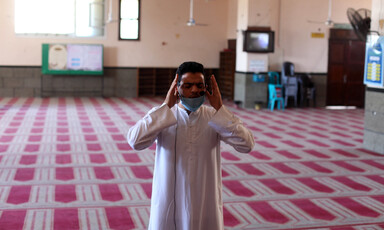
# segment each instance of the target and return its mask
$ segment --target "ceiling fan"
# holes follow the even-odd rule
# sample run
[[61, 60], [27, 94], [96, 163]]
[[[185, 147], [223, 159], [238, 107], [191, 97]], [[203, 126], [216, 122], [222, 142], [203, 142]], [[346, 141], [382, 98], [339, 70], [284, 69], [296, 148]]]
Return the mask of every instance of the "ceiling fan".
[[329, 0], [328, 7], [328, 16], [326, 20], [327, 21], [316, 21], [308, 20], [309, 23], [319, 23], [324, 24], [328, 26], [333, 26], [334, 22], [331, 18], [332, 10], [332, 0]]
[[193, 0], [190, 0], [190, 11], [189, 20], [187, 22], [187, 26], [207, 26], [207, 24], [196, 23], [196, 22], [193, 16], [193, 9], [194, 5]]
[[112, 11], [112, 0], [109, 0], [108, 13], [107, 18], [105, 22], [106, 24], [114, 22], [116, 22], [119, 20], [115, 19], [114, 19]]

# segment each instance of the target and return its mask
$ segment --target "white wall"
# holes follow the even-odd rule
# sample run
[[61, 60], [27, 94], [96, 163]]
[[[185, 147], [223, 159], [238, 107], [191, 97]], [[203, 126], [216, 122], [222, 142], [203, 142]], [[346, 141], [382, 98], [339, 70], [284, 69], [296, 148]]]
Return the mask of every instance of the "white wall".
[[377, 31], [382, 37], [384, 34], [384, 0], [372, 0], [372, 6], [376, 6], [378, 6], [374, 8], [372, 7], [372, 15], [371, 30]]
[[[324, 24], [318, 23], [309, 23], [308, 20], [319, 21], [325, 21], [328, 16], [328, 0], [281, 0], [282, 5], [280, 31], [281, 38], [280, 43], [281, 61], [290, 61], [295, 63], [295, 69], [299, 72], [327, 72], [328, 52], [329, 27]], [[332, 20], [338, 23], [349, 23], [346, 13], [349, 6], [355, 9], [364, 8], [371, 9], [372, 4], [372, 0], [332, 0], [332, 8], [331, 15]], [[325, 33], [325, 38], [311, 38], [311, 32], [320, 32]], [[278, 65], [273, 68], [282, 69]]]
[[[249, 60], [256, 59], [263, 60], [267, 60], [268, 70], [281, 71], [281, 66], [284, 61], [292, 61], [295, 65], [296, 71], [301, 72], [318, 72], [323, 73], [327, 72], [329, 27], [323, 23], [328, 17], [328, 0], [270, 0], [266, 1], [260, 0], [238, 0], [238, 13], [237, 17], [238, 21], [237, 48], [237, 58], [236, 71], [250, 71], [249, 66]], [[248, 27], [246, 26], [268, 26], [275, 31], [275, 49], [274, 53], [266, 54], [260, 54], [246, 53], [242, 52], [243, 42], [243, 37], [240, 33]], [[372, 0], [332, 0], [331, 19], [336, 23], [342, 23], [349, 24], [346, 12], [349, 7], [356, 9], [363, 8], [371, 9], [372, 4]], [[324, 38], [312, 38], [311, 33], [324, 33]], [[320, 23], [311, 23], [308, 21], [317, 21]]]
[[[194, 0], [195, 6], [195, 18], [197, 22], [210, 24], [206, 27], [185, 27], [189, 14], [189, 0], [142, 0], [141, 19], [141, 40], [137, 42], [133, 41], [118, 41], [118, 23], [107, 24], [107, 35], [100, 39], [71, 39], [19, 37], [14, 35], [13, 29], [14, 17], [14, 1], [0, 0], [0, 65], [41, 66], [41, 43], [102, 43], [105, 48], [105, 67], [135, 67], [139, 66], [174, 67], [186, 60], [196, 60], [202, 62], [207, 67], [219, 67], [219, 52], [227, 47], [227, 39], [233, 39], [237, 37], [238, 25], [238, 14], [239, 0]], [[303, 72], [327, 72], [328, 46], [328, 27], [323, 24], [308, 23], [307, 20], [325, 21], [328, 15], [328, 0], [250, 0], [249, 26], [270, 26], [276, 33], [275, 53], [268, 55], [269, 69], [280, 71], [282, 61], [291, 61], [295, 63], [296, 71]], [[337, 22], [349, 23], [346, 14], [347, 7], [372, 9], [372, 0], [332, 0], [332, 19]], [[311, 32], [325, 32], [325, 38], [311, 38]], [[114, 0], [114, 16], [117, 16], [117, 10], [118, 0]], [[238, 45], [242, 48], [242, 44], [237, 40]]]
[[[37, 66], [41, 65], [41, 43], [100, 43], [104, 45], [104, 64], [108, 67], [135, 67], [139, 66], [172, 67], [177, 66], [182, 62], [188, 60], [194, 60], [202, 62], [207, 67], [219, 67], [219, 52], [227, 47], [227, 24], [228, 0], [194, 0], [195, 10], [194, 17], [197, 23], [208, 23], [207, 27], [187, 27], [186, 23], [189, 17], [189, 0], [159, 0], [141, 1], [141, 41], [118, 41], [118, 23], [107, 24], [107, 33], [104, 38], [94, 39], [81, 38], [77, 39], [23, 37], [14, 35], [14, 1], [0, 0], [0, 32], [1, 36], [0, 51], [0, 65]], [[118, 17], [118, 0], [113, 0], [113, 16]]]

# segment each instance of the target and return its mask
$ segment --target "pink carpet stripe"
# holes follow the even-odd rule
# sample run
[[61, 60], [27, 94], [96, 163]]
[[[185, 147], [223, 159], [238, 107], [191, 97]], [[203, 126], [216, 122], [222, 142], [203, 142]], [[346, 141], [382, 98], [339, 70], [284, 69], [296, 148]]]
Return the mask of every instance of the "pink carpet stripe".
[[279, 194], [292, 195], [296, 193], [295, 191], [288, 187], [282, 184], [282, 183], [275, 179], [261, 179], [259, 181], [269, 188], [275, 192]]
[[227, 227], [234, 227], [240, 224], [240, 222], [230, 211], [229, 212], [227, 208], [223, 207], [224, 224]]
[[122, 135], [116, 134], [115, 134], [111, 135], [111, 136], [114, 141], [125, 141], [126, 140], [124, 136]]
[[73, 168], [71, 167], [57, 167], [56, 169], [55, 178], [58, 180], [64, 180], [62, 181], [72, 180], [74, 179], [74, 175]]
[[4, 133], [9, 134], [15, 134], [16, 133], [18, 129], [16, 128], [7, 128], [4, 132]]
[[331, 158], [330, 156], [322, 153], [316, 150], [305, 150], [303, 151], [309, 154], [318, 158], [327, 159]]
[[40, 142], [42, 139], [42, 135], [32, 135], [28, 137], [28, 141], [31, 142]]
[[0, 229], [3, 230], [20, 230], [24, 229], [24, 222], [26, 215], [26, 210], [6, 210], [2, 211], [0, 219]]
[[356, 201], [351, 198], [347, 197], [338, 197], [336, 198], [332, 198], [332, 200], [361, 216], [372, 217], [377, 217], [381, 214], [367, 207]]
[[91, 163], [95, 163], [99, 164], [106, 163], [106, 159], [104, 154], [90, 154], [89, 157], [90, 157], [90, 161]]
[[1, 136], [0, 141], [1, 142], [6, 143], [7, 142], [11, 142], [13, 140], [14, 136]]
[[38, 133], [43, 133], [43, 129], [41, 128], [32, 128], [31, 131], [31, 133], [37, 134]]
[[106, 201], [113, 201], [111, 202], [119, 201], [123, 199], [123, 197], [117, 184], [98, 184], [99, 188], [102, 199]]
[[340, 140], [334, 139], [330, 139], [330, 141], [334, 142], [341, 145], [348, 147], [353, 147], [356, 145], [351, 143], [350, 143]]
[[349, 135], [343, 134], [345, 133], [337, 132], [329, 132], [332, 134], [342, 137], [347, 138], [351, 138], [351, 136]]
[[68, 164], [72, 163], [71, 156], [72, 155], [66, 154], [59, 154], [57, 155], [56, 156], [56, 163], [59, 164]]
[[63, 142], [70, 141], [70, 136], [68, 135], [57, 135], [57, 141]]
[[283, 128], [276, 126], [269, 126], [269, 129], [279, 132], [284, 132], [285, 130]]
[[32, 144], [27, 144], [24, 149], [24, 152], [35, 152], [39, 151], [40, 145]]
[[152, 190], [152, 183], [140, 183], [140, 185], [142, 188], [145, 194], [146, 194], [149, 200], [151, 198]]
[[273, 207], [267, 202], [263, 201], [257, 201], [255, 202], [247, 202], [248, 207], [249, 206], [263, 218], [268, 222], [276, 223], [280, 224], [284, 224], [288, 222], [290, 222], [289, 221], [288, 217], [287, 217]]
[[244, 163], [242, 164], [236, 164], [236, 166], [245, 172], [250, 175], [259, 175], [257, 176], [265, 175], [265, 173], [264, 172], [259, 170], [250, 164]]
[[300, 174], [300, 172], [288, 166], [284, 163], [278, 162], [271, 162], [273, 163], [269, 163], [269, 165], [277, 169], [283, 173], [290, 174]]
[[294, 148], [303, 148], [304, 146], [300, 144], [297, 143], [297, 142], [290, 140], [284, 140], [286, 141], [281, 141], [281, 142]]
[[375, 156], [377, 156], [384, 157], [384, 155], [380, 154], [377, 153], [366, 149], [361, 148], [357, 148], [357, 150], [361, 151], [361, 152]]
[[277, 139], [281, 139], [281, 136], [279, 136], [273, 133], [266, 132], [262, 134], [270, 138]]
[[131, 169], [134, 174], [137, 178], [144, 179], [151, 179], [153, 177], [152, 172], [149, 171], [148, 167], [144, 166], [131, 166]]
[[60, 202], [67, 203], [72, 202], [77, 200], [76, 191], [76, 186], [74, 185], [56, 185], [55, 188], [55, 201]]
[[306, 129], [302, 127], [296, 126], [291, 126], [289, 127], [295, 130], [300, 132], [305, 131], [306, 131]]
[[365, 170], [357, 167], [345, 161], [332, 161], [332, 163], [338, 166], [346, 169], [353, 172], [365, 172]]
[[67, 152], [71, 150], [71, 145], [69, 144], [57, 144], [56, 147], [57, 151], [62, 152]]
[[222, 169], [221, 172], [222, 170], [222, 178], [230, 176], [230, 174], [226, 171]]
[[8, 150], [9, 145], [0, 145], [0, 153], [5, 152]]
[[115, 177], [114, 178], [113, 172], [112, 172], [110, 167], [95, 167], [93, 168], [97, 179], [108, 180], [114, 179]]
[[97, 135], [92, 135], [86, 134], [88, 135], [84, 135], [85, 142], [86, 141], [98, 141]]
[[66, 209], [55, 209], [54, 214], [54, 230], [76, 230], [80, 229], [79, 227], [79, 223], [78, 212], [77, 208], [70, 208]]
[[319, 126], [315, 126], [313, 125], [309, 127], [313, 128], [311, 129], [315, 129], [321, 131], [329, 131], [327, 129]]
[[102, 146], [101, 148], [100, 144], [92, 143], [91, 144], [87, 144], [87, 149], [90, 151], [100, 151], [102, 150]]
[[276, 148], [278, 147], [266, 141], [256, 141], [254, 142], [266, 148]]
[[109, 207], [105, 208], [105, 211], [110, 229], [119, 230], [124, 230], [135, 229], [135, 225], [129, 212], [127, 207]]
[[372, 196], [370, 197], [382, 203], [383, 205], [384, 203], [384, 196], [382, 195], [378, 196]]
[[250, 155], [257, 159], [262, 160], [271, 160], [271, 157], [268, 156], [264, 154], [259, 151], [253, 151], [248, 154]]
[[354, 158], [358, 158], [359, 156], [349, 152], [345, 150], [339, 149], [332, 149], [332, 151], [342, 156], [347, 157]]
[[126, 162], [135, 163], [141, 162], [141, 160], [137, 154], [133, 153], [134, 154], [123, 154], [123, 157]]
[[246, 127], [255, 132], [262, 132], [263, 130], [254, 126], [248, 126]]
[[303, 184], [318, 192], [327, 193], [333, 193], [334, 191], [333, 189], [317, 181], [312, 178], [299, 178], [295, 179], [297, 180]]
[[306, 139], [306, 137], [297, 133], [293, 132], [287, 132], [287, 134], [293, 137], [301, 139]]
[[335, 216], [326, 210], [321, 207], [320, 207], [314, 203], [310, 200], [306, 199], [298, 199], [296, 200], [291, 200], [292, 203], [301, 209], [309, 215], [316, 219], [330, 221], [336, 218]]
[[22, 155], [22, 157], [20, 159], [19, 164], [26, 165], [30, 165], [35, 164], [37, 159], [37, 155]]
[[232, 161], [239, 161], [240, 159], [233, 154], [229, 152], [224, 151], [220, 153], [222, 154], [221, 155], [224, 159]]
[[369, 179], [374, 181], [380, 184], [384, 185], [384, 177], [383, 177], [379, 175], [366, 175], [365, 177], [369, 178]]
[[317, 140], [305, 140], [308, 142], [316, 146], [321, 147], [327, 148], [331, 146], [329, 145], [324, 143]]
[[344, 176], [339, 176], [335, 177], [330, 177], [333, 179], [355, 190], [360, 191], [364, 191], [366, 192], [371, 191], [371, 188], [368, 187], [349, 178]]
[[34, 168], [18, 168], [15, 175], [14, 180], [17, 181], [26, 181], [33, 180], [34, 176], [35, 170]]
[[68, 133], [69, 131], [69, 129], [67, 128], [57, 128], [57, 133], [61, 133], [60, 134], [64, 133]]
[[323, 173], [333, 173], [333, 171], [329, 169], [322, 166], [315, 162], [299, 162], [302, 164], [318, 172]]
[[[287, 150], [280, 150], [276, 151], [276, 152], [285, 157], [289, 159], [297, 159], [295, 160], [301, 159], [301, 157]], [[282, 143], [287, 143], [285, 142], [284, 142]]]
[[245, 197], [251, 197], [255, 195], [253, 191], [252, 191], [248, 188], [243, 185], [240, 181], [226, 180], [224, 182], [223, 180], [223, 185], [227, 187], [230, 191], [234, 193], [235, 195]]
[[365, 162], [364, 163], [377, 168], [379, 169], [384, 170], [384, 164], [379, 163], [373, 160], [361, 160], [361, 162]]
[[128, 143], [118, 143], [116, 144], [118, 149], [124, 151], [132, 150], [132, 149]]
[[29, 200], [31, 190], [31, 186], [29, 185], [18, 185], [16, 186], [12, 186], [8, 196], [7, 203], [14, 204], [20, 204], [28, 202]]
[[309, 134], [322, 138], [328, 138], [328, 136], [326, 135], [321, 134], [317, 132], [309, 132]]

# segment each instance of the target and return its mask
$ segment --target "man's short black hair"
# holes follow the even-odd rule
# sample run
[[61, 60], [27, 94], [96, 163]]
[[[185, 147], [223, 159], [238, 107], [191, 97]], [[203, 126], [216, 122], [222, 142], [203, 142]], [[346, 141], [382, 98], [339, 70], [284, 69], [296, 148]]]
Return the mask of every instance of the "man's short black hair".
[[184, 74], [189, 72], [194, 73], [202, 73], [204, 77], [205, 76], [204, 71], [204, 66], [201, 64], [196, 62], [190, 61], [189, 62], [185, 62], [181, 64], [178, 68], [176, 72], [177, 75], [178, 73], [178, 77], [177, 82], [179, 86], [183, 73]]

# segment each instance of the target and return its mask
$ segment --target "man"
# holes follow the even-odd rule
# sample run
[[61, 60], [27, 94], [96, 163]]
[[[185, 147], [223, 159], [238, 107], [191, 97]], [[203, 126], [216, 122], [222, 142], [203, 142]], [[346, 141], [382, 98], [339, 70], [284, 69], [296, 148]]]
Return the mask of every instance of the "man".
[[[223, 216], [221, 166], [220, 145], [221, 140], [234, 147], [237, 151], [245, 153], [250, 152], [254, 145], [253, 135], [223, 104], [218, 86], [213, 74], [210, 79], [212, 92], [207, 91], [204, 76], [204, 67], [200, 63], [192, 62], [186, 62], [180, 65], [163, 104], [149, 111], [147, 115], [136, 123], [128, 132], [127, 140], [134, 150], [141, 150], [150, 146], [155, 140], [157, 144], [152, 192], [149, 229], [164, 230], [217, 230], [224, 229]], [[206, 97], [211, 106], [202, 105]]]

